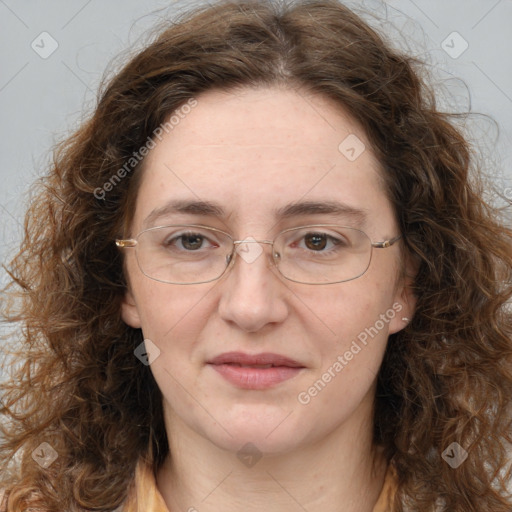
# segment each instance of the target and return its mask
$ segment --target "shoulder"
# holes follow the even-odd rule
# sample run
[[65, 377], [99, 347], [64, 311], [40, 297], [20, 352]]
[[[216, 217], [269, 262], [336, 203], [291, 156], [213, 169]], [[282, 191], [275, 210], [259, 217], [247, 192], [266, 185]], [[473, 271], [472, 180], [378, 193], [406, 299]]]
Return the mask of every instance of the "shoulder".
[[132, 488], [128, 498], [122, 509], [123, 512], [143, 512], [147, 511], [158, 512], [169, 512], [164, 500], [157, 487], [154, 469], [150, 462], [140, 459], [135, 470], [135, 476]]
[[390, 463], [387, 470], [381, 493], [376, 503], [372, 512], [388, 512], [394, 509], [394, 505], [398, 479], [394, 465]]

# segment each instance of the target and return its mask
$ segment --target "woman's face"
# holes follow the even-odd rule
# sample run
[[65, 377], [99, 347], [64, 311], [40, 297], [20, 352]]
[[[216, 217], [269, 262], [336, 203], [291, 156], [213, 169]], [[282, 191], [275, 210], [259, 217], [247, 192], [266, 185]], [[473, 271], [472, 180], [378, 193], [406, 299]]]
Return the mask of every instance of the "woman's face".
[[[126, 323], [141, 330], [160, 352], [150, 367], [162, 392], [168, 430], [176, 435], [192, 433], [224, 449], [237, 450], [249, 442], [266, 453], [281, 453], [310, 445], [354, 425], [369, 427], [377, 374], [389, 335], [403, 328], [412, 313], [412, 298], [401, 279], [400, 242], [387, 249], [374, 249], [370, 266], [363, 276], [347, 282], [324, 285], [308, 285], [285, 280], [273, 266], [270, 247], [266, 244], [243, 244], [232, 269], [215, 282], [187, 285], [167, 284], [147, 278], [138, 268], [134, 249], [126, 249], [126, 267], [130, 285], [121, 312]], [[203, 224], [226, 231], [236, 239], [268, 240], [284, 229], [310, 224], [336, 224], [363, 229], [375, 243], [400, 234], [389, 201], [386, 196], [378, 165], [362, 128], [331, 101], [315, 96], [307, 96], [291, 90], [260, 88], [231, 92], [211, 91], [198, 96], [196, 106], [158, 142], [147, 157], [133, 217], [132, 236], [149, 227], [172, 224]], [[329, 211], [320, 205], [339, 202], [339, 210]], [[182, 207], [176, 211], [168, 205], [179, 201]]]

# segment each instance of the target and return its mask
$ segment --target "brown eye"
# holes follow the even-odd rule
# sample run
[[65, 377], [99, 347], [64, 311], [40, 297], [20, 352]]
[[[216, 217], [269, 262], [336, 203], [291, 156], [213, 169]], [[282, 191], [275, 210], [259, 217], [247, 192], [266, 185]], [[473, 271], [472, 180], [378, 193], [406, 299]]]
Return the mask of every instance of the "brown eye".
[[185, 249], [190, 250], [195, 250], [200, 249], [203, 243], [204, 239], [201, 235], [193, 234], [189, 235], [183, 235], [180, 237], [182, 241], [182, 245]]
[[322, 250], [326, 248], [327, 242], [327, 236], [324, 234], [314, 233], [305, 236], [305, 244], [308, 249], [315, 250]]
[[184, 252], [195, 252], [208, 247], [208, 242], [210, 246], [211, 244], [210, 240], [203, 234], [190, 232], [168, 237], [162, 244], [168, 249]]

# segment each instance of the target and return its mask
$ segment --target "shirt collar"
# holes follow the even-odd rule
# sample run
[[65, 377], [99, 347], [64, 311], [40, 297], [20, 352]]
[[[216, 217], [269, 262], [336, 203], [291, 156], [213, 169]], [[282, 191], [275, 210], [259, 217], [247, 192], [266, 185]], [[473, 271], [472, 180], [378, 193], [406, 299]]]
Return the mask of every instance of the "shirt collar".
[[[127, 501], [125, 505], [119, 512], [169, 512], [169, 511], [157, 487], [153, 470], [150, 464], [140, 459], [137, 465], [135, 475], [135, 480]], [[391, 464], [388, 468], [382, 490], [372, 512], [391, 512], [393, 503], [397, 485], [397, 479], [395, 469]]]

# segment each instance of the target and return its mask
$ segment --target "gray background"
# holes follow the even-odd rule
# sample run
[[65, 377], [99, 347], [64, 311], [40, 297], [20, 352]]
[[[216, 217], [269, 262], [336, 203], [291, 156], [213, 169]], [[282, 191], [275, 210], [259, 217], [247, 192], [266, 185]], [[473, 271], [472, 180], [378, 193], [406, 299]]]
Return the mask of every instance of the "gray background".
[[[52, 145], [78, 126], [81, 120], [94, 106], [98, 84], [107, 66], [112, 70], [123, 61], [120, 52], [126, 56], [144, 43], [144, 33], [162, 18], [204, 2], [157, 0], [54, 0], [43, 2], [32, 0], [0, 0], [0, 31], [3, 43], [0, 48], [0, 138], [2, 145], [0, 156], [0, 260], [4, 262], [16, 247], [20, 235], [28, 185], [44, 170], [50, 160]], [[374, 12], [376, 18], [367, 18], [371, 23], [385, 31], [396, 44], [426, 60], [441, 95], [441, 105], [450, 110], [470, 110], [489, 115], [497, 121], [497, 126], [484, 116], [469, 124], [470, 138], [481, 148], [492, 179], [498, 190], [512, 197], [512, 172], [512, 0], [360, 0], [346, 4]], [[0, 280], [7, 278], [2, 269]]]

